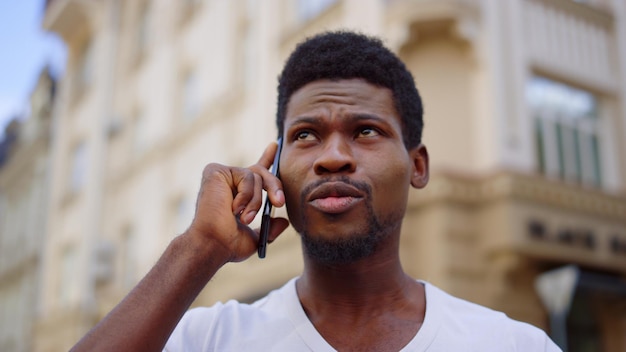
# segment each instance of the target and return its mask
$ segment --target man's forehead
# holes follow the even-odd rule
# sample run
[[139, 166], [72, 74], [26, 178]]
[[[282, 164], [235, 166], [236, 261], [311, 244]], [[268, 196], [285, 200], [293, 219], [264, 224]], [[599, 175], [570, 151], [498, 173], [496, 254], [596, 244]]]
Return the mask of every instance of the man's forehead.
[[313, 81], [303, 86], [293, 93], [287, 105], [286, 118], [298, 115], [303, 110], [309, 109], [316, 105], [327, 103], [335, 103], [347, 106], [352, 106], [384, 111], [391, 109], [395, 110], [391, 90], [387, 88], [375, 85], [359, 78], [349, 79], [334, 80], [326, 79]]
[[340, 94], [344, 92], [352, 94], [364, 94], [371, 93], [371, 91], [375, 91], [386, 90], [391, 92], [388, 88], [374, 84], [363, 78], [348, 78], [344, 79], [320, 79], [309, 82], [298, 89], [291, 95], [294, 96], [300, 95], [304, 92], [313, 92], [317, 93], [323, 91], [336, 92]]

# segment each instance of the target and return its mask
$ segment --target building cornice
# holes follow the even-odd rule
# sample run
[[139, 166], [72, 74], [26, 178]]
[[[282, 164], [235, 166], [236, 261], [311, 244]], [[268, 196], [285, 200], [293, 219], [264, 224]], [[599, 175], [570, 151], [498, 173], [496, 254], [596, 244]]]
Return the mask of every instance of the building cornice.
[[626, 221], [626, 195], [610, 194], [601, 190], [587, 188], [554, 180], [550, 180], [543, 177], [503, 171], [498, 173], [482, 177], [470, 176], [444, 172], [433, 175], [429, 184], [425, 189], [411, 193], [409, 199], [409, 207], [419, 207], [435, 202], [453, 202], [473, 205], [505, 199], [525, 201], [575, 212], [579, 212], [617, 221]]
[[86, 0], [47, 0], [44, 15], [42, 22], [43, 28], [55, 32], [61, 36], [66, 43], [72, 42], [76, 35], [80, 33], [80, 29], [86, 29], [89, 31], [93, 31], [97, 23], [98, 14], [103, 13], [103, 7], [105, 2]]
[[570, 0], [533, 0], [537, 2], [546, 4], [571, 14], [578, 18], [582, 18], [599, 26], [607, 28], [612, 28], [614, 25], [614, 19], [612, 14], [607, 10], [599, 8], [596, 6]]
[[494, 174], [477, 177], [444, 172], [433, 175], [432, 180], [425, 189], [410, 194], [408, 211], [415, 215], [428, 208], [445, 209], [446, 218], [450, 220], [449, 226], [445, 224], [443, 233], [453, 233], [459, 229], [452, 224], [462, 214], [472, 219], [462, 231], [472, 235], [473, 241], [484, 257], [494, 260], [501, 257], [516, 258], [508, 267], [517, 267], [521, 260], [532, 258], [541, 262], [556, 265], [571, 263], [594, 269], [624, 273], [626, 264], [626, 195], [610, 194], [602, 190], [585, 188], [537, 176], [502, 171]]

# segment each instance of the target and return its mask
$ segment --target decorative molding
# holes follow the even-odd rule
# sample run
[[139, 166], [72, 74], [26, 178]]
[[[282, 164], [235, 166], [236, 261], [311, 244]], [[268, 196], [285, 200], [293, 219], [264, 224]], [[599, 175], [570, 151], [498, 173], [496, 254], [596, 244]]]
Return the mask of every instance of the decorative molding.
[[64, 38], [65, 42], [72, 42], [76, 35], [80, 34], [79, 28], [86, 29], [93, 31], [100, 21], [104, 5], [102, 1], [80, 0], [53, 0], [46, 2], [45, 10], [42, 24], [45, 29], [55, 32]]
[[573, 15], [579, 18], [581, 18], [603, 27], [610, 28], [614, 26], [614, 16], [609, 12], [596, 6], [582, 3], [570, 0], [525, 0], [531, 2], [543, 3]]
[[472, 57], [479, 62], [482, 31], [481, 16], [480, 8], [475, 2], [466, 0], [451, 0], [421, 1], [418, 7], [414, 1], [405, 1], [397, 0], [390, 3], [385, 20], [386, 35], [390, 39], [389, 44], [391, 49], [398, 53], [407, 48], [420, 45], [422, 41], [434, 36], [444, 36], [467, 45], [471, 48]]
[[449, 173], [436, 174], [425, 189], [410, 194], [409, 201], [409, 207], [419, 207], [436, 202], [453, 202], [476, 205], [503, 199], [508, 199], [518, 201], [526, 201], [570, 211], [580, 212], [617, 221], [626, 221], [626, 195], [609, 194], [600, 190], [586, 188], [537, 176], [526, 175], [509, 172], [503, 172], [483, 177], [472, 177]]

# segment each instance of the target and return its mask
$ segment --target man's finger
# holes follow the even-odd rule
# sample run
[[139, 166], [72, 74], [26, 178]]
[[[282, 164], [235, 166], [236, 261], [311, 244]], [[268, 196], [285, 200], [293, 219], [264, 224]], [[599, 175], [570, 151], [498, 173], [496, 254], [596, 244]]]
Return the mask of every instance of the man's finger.
[[272, 205], [279, 207], [284, 205], [285, 200], [283, 191], [282, 190], [282, 184], [278, 178], [273, 175], [269, 170], [273, 163], [276, 152], [278, 152], [278, 145], [276, 142], [272, 142], [266, 148], [258, 162], [250, 167], [252, 171], [261, 176], [263, 183], [263, 187], [268, 193]]
[[242, 213], [241, 219], [244, 224], [250, 224], [254, 219], [258, 211], [261, 207], [262, 203], [262, 198], [261, 194], [262, 182], [261, 176], [252, 172], [253, 177], [254, 181], [254, 186], [253, 190], [252, 195], [245, 208]]
[[259, 160], [257, 164], [269, 170], [273, 163], [275, 154], [276, 154], [277, 150], [277, 142], [274, 141], [269, 144], [264, 151]]

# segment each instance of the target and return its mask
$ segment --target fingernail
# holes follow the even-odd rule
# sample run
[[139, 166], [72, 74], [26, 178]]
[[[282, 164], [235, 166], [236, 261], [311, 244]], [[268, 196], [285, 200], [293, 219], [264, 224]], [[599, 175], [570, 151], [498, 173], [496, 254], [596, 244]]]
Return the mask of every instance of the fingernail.
[[283, 191], [279, 189], [275, 193], [275, 195], [278, 201], [282, 203], [280, 204], [284, 204], [285, 200], [285, 197]]
[[257, 211], [250, 211], [244, 215], [243, 220], [246, 224], [250, 224], [254, 219], [257, 213]]

